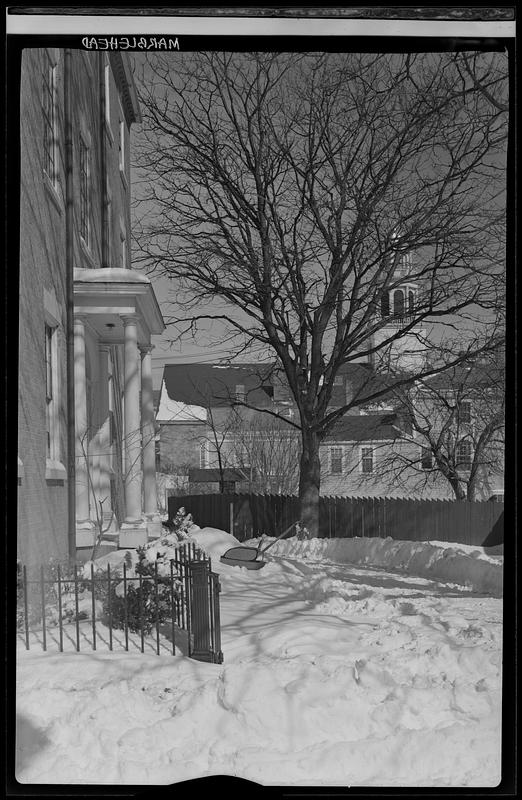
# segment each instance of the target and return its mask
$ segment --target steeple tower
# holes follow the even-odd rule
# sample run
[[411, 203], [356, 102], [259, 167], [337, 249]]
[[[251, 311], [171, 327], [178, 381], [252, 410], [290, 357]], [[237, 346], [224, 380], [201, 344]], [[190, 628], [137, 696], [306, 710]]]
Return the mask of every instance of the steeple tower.
[[[372, 335], [372, 345], [374, 346], [397, 335], [401, 330], [409, 326], [415, 317], [419, 294], [419, 283], [412, 277], [413, 265], [411, 252], [403, 252], [397, 251], [392, 257], [395, 263], [393, 274], [387, 282], [389, 287], [383, 291], [377, 313], [382, 327]], [[416, 324], [407, 333], [395, 339], [387, 346], [371, 355], [370, 359], [375, 368], [383, 370], [388, 368], [402, 369], [406, 371], [415, 370], [422, 366], [426, 358], [425, 330], [420, 324]], [[399, 240], [398, 234], [394, 234], [393, 241]]]

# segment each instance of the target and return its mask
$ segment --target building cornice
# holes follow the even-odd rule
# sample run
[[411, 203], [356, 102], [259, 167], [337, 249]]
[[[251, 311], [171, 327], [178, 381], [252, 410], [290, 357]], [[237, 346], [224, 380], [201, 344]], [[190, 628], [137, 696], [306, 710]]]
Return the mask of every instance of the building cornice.
[[122, 104], [129, 126], [133, 123], [141, 123], [141, 116], [135, 82], [132, 74], [128, 57], [124, 53], [116, 52], [109, 55], [113, 71], [121, 96]]

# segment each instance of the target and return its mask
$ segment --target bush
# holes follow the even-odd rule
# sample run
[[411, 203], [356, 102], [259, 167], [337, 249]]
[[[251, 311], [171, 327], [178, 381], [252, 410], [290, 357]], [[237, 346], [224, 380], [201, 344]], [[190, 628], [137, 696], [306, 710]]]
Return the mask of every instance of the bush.
[[[126, 621], [129, 631], [150, 633], [157, 622], [161, 624], [171, 617], [172, 600], [178, 600], [181, 584], [179, 576], [174, 571], [174, 584], [171, 591], [171, 560], [177, 556], [180, 542], [190, 538], [188, 532], [194, 523], [190, 514], [186, 514], [184, 509], [180, 509], [174, 519], [167, 525], [168, 531], [162, 538], [137, 549], [138, 560], [132, 570], [132, 560], [128, 552], [124, 558], [127, 568], [126, 599], [121, 568], [111, 568], [110, 604], [106, 569], [98, 567], [93, 561], [95, 581], [91, 580], [91, 561], [77, 569], [77, 597], [75, 592], [74, 575], [74, 565], [66, 564], [60, 566], [60, 593], [58, 589], [58, 563], [53, 561], [47, 564], [44, 588], [44, 605], [46, 626], [59, 625], [59, 597], [61, 601], [61, 620], [63, 624], [88, 619], [92, 616], [93, 598], [96, 617], [100, 615], [104, 623], [109, 622], [109, 605], [113, 627], [124, 629]], [[40, 577], [38, 572], [27, 586], [28, 602], [27, 616], [30, 626], [40, 625], [42, 621], [42, 605]], [[23, 571], [21, 563], [17, 561], [17, 627], [22, 630], [25, 625]], [[141, 589], [138, 583], [141, 576]]]
[[[149, 547], [138, 548], [138, 561], [134, 568], [136, 577], [130, 578], [126, 583], [126, 598], [124, 592], [124, 585], [121, 581], [111, 589], [111, 597], [110, 608], [113, 628], [124, 629], [126, 623], [130, 632], [139, 633], [142, 629], [145, 634], [150, 633], [156, 624], [161, 624], [171, 618], [172, 601], [179, 596], [180, 581], [175, 572], [174, 584], [171, 591], [171, 581], [170, 574], [162, 574], [158, 571], [156, 581], [156, 561], [151, 561], [148, 553]], [[104, 603], [104, 615], [107, 619], [109, 615], [108, 596]], [[141, 576], [141, 588], [138, 582]]]

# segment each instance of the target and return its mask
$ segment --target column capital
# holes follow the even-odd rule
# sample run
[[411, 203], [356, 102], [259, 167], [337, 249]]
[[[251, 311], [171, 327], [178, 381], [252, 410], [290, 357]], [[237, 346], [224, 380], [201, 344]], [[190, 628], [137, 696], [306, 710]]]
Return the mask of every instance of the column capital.
[[138, 315], [136, 314], [123, 314], [121, 315], [120, 315], [125, 327], [126, 325], [137, 324], [138, 320]]
[[154, 348], [154, 347], [155, 346], [150, 343], [145, 343], [147, 344], [140, 344], [138, 345], [140, 352], [144, 355], [151, 352]]
[[87, 321], [87, 315], [75, 312], [74, 314], [74, 318], [73, 320], [74, 324], [79, 323], [83, 325], [85, 325]]

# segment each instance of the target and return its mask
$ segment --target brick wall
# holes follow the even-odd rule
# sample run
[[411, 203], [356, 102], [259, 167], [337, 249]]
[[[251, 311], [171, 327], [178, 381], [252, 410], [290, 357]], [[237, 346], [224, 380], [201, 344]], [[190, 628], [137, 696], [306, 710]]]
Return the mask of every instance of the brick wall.
[[[23, 54], [21, 80], [21, 178], [20, 201], [19, 372], [18, 453], [23, 465], [24, 474], [18, 489], [18, 555], [25, 563], [38, 563], [51, 557], [67, 558], [67, 480], [46, 479], [45, 325], [44, 290], [58, 308], [65, 309], [65, 242], [63, 188], [63, 136], [58, 139], [58, 186], [55, 192], [43, 172], [43, 127], [41, 107], [42, 77], [44, 51], [28, 49]], [[66, 434], [68, 421], [65, 397], [66, 382], [65, 315], [62, 311], [57, 332], [58, 369], [60, 377], [59, 394], [59, 457], [62, 464], [67, 465]], [[58, 110], [63, 105], [63, 72], [58, 68]], [[57, 117], [60, 132], [63, 120]], [[58, 67], [62, 64], [58, 50]]]
[[206, 425], [202, 423], [162, 423], [160, 429], [160, 467], [162, 471], [167, 471], [171, 468], [184, 469], [190, 467], [200, 467], [200, 450], [201, 442], [205, 437]]

